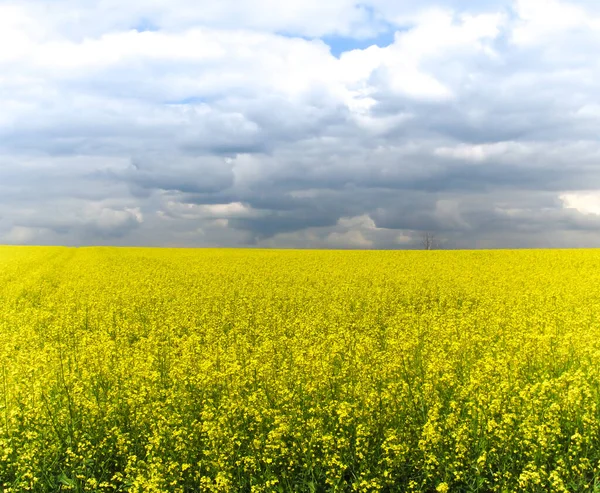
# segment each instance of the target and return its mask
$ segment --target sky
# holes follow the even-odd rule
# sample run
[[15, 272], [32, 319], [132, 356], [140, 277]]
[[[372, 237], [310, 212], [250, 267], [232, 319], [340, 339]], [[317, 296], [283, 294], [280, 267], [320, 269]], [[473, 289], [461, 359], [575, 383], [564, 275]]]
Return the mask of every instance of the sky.
[[0, 244], [129, 245], [210, 247], [418, 249], [424, 232], [432, 232], [444, 248], [600, 247], [600, 3], [595, 0], [363, 0], [153, 0], [0, 0]]

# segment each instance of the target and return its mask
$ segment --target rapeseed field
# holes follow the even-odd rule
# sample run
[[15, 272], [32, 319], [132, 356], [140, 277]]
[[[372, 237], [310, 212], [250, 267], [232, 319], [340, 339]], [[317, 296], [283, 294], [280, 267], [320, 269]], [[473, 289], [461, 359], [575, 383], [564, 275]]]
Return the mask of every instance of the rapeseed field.
[[361, 252], [104, 248], [0, 247], [0, 489], [5, 492], [37, 491], [135, 492], [422, 491], [427, 492], [600, 491], [600, 251]]

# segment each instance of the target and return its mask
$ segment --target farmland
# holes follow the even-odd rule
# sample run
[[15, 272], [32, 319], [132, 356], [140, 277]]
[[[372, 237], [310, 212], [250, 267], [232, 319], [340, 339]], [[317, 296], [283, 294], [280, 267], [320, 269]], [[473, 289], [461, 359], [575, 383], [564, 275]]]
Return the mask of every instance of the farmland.
[[600, 250], [375, 252], [26, 247], [0, 247], [0, 491], [265, 491], [595, 491], [600, 482]]

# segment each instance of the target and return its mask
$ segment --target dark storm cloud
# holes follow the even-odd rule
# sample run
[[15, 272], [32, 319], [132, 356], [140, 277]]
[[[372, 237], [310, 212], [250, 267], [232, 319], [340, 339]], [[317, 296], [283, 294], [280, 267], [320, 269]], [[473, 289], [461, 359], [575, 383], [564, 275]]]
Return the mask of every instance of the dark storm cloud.
[[180, 191], [186, 193], [204, 193], [217, 192], [230, 187], [233, 183], [233, 176], [231, 166], [227, 161], [216, 156], [191, 157], [183, 155], [147, 156], [142, 156], [133, 157], [131, 166], [119, 174], [114, 178], [123, 180], [132, 185], [151, 190], [165, 190]]

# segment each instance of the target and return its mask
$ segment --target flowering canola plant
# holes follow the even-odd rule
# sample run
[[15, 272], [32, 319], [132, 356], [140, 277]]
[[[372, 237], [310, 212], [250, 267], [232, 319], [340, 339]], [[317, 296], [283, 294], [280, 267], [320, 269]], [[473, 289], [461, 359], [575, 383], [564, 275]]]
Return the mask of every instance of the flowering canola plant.
[[600, 491], [600, 252], [592, 250], [375, 252], [28, 247], [0, 247], [0, 491], [7, 492], [35, 491], [222, 492], [528, 491]]

